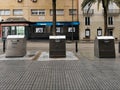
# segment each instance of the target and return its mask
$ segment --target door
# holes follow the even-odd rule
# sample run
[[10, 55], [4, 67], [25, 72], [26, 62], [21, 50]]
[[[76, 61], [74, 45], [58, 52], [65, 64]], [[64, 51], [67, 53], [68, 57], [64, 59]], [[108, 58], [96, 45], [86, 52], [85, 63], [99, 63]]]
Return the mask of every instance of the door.
[[109, 36], [113, 36], [113, 29], [108, 29], [108, 32]]

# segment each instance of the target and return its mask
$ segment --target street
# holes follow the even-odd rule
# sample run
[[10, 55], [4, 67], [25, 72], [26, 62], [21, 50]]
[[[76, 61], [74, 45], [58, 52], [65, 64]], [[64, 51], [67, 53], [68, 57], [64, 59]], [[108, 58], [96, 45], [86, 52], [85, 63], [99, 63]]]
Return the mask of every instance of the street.
[[[108, 58], [106, 59], [94, 57], [94, 52], [93, 43], [82, 43], [80, 42], [78, 46], [78, 53], [75, 52], [75, 43], [67, 43], [67, 51], [69, 51], [73, 52], [76, 57], [80, 59], [76, 60], [52, 60], [46, 61], [30, 60], [24, 60], [23, 61], [24, 57], [20, 61], [19, 58], [14, 59], [14, 58], [7, 60], [0, 60], [0, 90], [120, 90], [120, 56], [117, 50], [118, 50], [118, 44], [116, 44], [116, 58]], [[33, 53], [33, 54], [38, 51], [42, 52], [44, 51], [48, 51], [49, 49], [49, 43], [47, 42], [36, 42], [28, 41], [27, 44], [27, 51]]]

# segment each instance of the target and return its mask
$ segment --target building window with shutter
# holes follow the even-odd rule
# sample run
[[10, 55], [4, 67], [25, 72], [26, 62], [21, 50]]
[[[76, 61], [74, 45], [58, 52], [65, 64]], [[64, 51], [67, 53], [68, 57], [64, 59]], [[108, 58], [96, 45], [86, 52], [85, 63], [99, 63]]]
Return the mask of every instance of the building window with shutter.
[[108, 17], [108, 25], [113, 25], [113, 17]]
[[90, 17], [85, 17], [85, 25], [90, 25]]
[[14, 9], [13, 11], [13, 15], [16, 16], [22, 16], [23, 14], [23, 10], [21, 9]]
[[34, 16], [40, 15], [41, 16], [45, 16], [45, 9], [32, 9], [31, 11], [31, 15], [36, 15]]
[[[63, 16], [64, 14], [64, 9], [56, 9], [56, 15], [59, 16]], [[50, 15], [53, 15], [53, 9], [50, 9]]]

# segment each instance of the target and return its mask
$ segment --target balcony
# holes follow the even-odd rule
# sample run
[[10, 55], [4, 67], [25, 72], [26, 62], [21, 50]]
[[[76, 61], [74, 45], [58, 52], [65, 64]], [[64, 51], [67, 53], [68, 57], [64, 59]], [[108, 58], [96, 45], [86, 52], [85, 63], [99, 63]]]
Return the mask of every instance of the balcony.
[[120, 9], [109, 9], [108, 11], [108, 15], [117, 16], [120, 14]]
[[[108, 12], [108, 16], [119, 16], [120, 12], [120, 9], [109, 9]], [[104, 13], [104, 10], [103, 11]]]
[[83, 11], [83, 15], [86, 16], [92, 16], [94, 13], [94, 9], [90, 9], [88, 12], [88, 9], [84, 9]]

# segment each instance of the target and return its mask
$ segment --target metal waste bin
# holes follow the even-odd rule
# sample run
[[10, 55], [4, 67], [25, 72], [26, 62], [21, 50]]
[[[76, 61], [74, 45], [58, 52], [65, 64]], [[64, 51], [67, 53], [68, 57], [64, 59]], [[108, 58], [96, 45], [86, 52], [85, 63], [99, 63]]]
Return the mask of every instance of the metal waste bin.
[[26, 55], [26, 39], [24, 35], [8, 35], [6, 41], [7, 39], [6, 44], [6, 53], [5, 51], [6, 57], [22, 57]]
[[50, 36], [49, 39], [50, 39], [49, 50], [49, 57], [52, 58], [59, 58], [66, 57], [66, 37], [64, 36]]
[[115, 50], [114, 37], [112, 36], [100, 36], [96, 37], [94, 44], [94, 54], [96, 57], [103, 58], [115, 58]]

